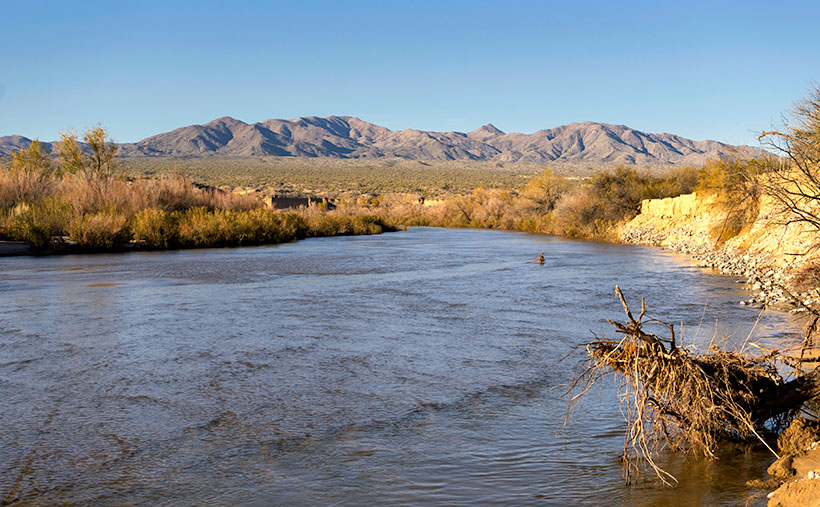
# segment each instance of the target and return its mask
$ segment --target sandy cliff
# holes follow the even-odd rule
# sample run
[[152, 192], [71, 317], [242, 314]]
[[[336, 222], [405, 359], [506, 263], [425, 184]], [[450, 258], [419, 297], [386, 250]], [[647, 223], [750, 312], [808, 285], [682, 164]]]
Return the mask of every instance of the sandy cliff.
[[785, 224], [771, 199], [762, 198], [759, 204], [757, 217], [728, 240], [718, 243], [717, 238], [727, 231], [727, 212], [712, 195], [693, 193], [672, 198], [644, 200], [641, 206], [641, 213], [621, 227], [618, 232], [621, 240], [626, 243], [653, 245], [692, 255], [705, 267], [712, 267], [725, 273], [748, 277], [749, 288], [756, 291], [750, 300], [741, 303], [755, 306], [778, 305], [795, 313], [805, 311], [800, 305], [793, 304], [784, 289], [792, 291], [805, 304], [820, 304], [820, 289], [814, 288], [795, 287], [793, 283], [811, 265], [820, 264], [820, 249], [812, 249], [811, 244], [816, 241], [817, 233], [805, 224]]
[[629, 243], [650, 244], [683, 251], [690, 250], [696, 254], [711, 250], [741, 253], [761, 258], [778, 267], [798, 266], [817, 259], [817, 253], [810, 250], [811, 243], [815, 241], [816, 233], [803, 224], [785, 225], [778, 215], [771, 199], [761, 198], [760, 211], [755, 221], [742, 229], [740, 233], [720, 245], [716, 244], [716, 239], [722, 229], [726, 227], [726, 213], [713, 196], [694, 193], [671, 198], [643, 200], [640, 214], [622, 227], [620, 233], [622, 240]]
[[[719, 269], [725, 272], [748, 277], [749, 286], [756, 291], [754, 297], [740, 304], [763, 305], [780, 305], [796, 313], [805, 310], [799, 306], [791, 303], [782, 290], [783, 285], [793, 290], [796, 296], [807, 305], [816, 306], [820, 301], [820, 292], [817, 288], [802, 291], [796, 290], [791, 283], [797, 273], [820, 260], [820, 254], [810, 248], [817, 237], [817, 232], [802, 224], [784, 224], [773, 201], [766, 198], [761, 199], [757, 218], [721, 245], [715, 239], [726, 223], [727, 213], [713, 196], [692, 193], [673, 198], [646, 200], [642, 201], [640, 214], [622, 226], [619, 232], [622, 241], [629, 243], [655, 245], [690, 254], [701, 261], [702, 265]], [[769, 482], [761, 482], [762, 487], [778, 488], [769, 495], [769, 505], [773, 507], [820, 506], [820, 443], [811, 443], [807, 448], [780, 450], [784, 457], [770, 468]], [[812, 433], [809, 441], [816, 441], [818, 434]], [[774, 466], [783, 461], [789, 466]], [[773, 469], [784, 469], [775, 473]]]

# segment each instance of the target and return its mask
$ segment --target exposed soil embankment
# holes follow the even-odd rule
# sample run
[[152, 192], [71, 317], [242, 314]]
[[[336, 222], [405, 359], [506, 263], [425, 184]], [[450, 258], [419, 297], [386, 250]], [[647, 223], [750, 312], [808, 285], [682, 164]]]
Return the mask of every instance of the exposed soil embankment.
[[788, 454], [782, 457], [769, 468], [769, 474], [774, 478], [787, 481], [769, 495], [768, 505], [772, 507], [790, 507], [794, 506], [809, 507], [820, 507], [820, 476], [817, 471], [820, 470], [820, 443], [814, 442], [796, 456]]
[[820, 302], [820, 290], [814, 288], [802, 291], [792, 283], [801, 270], [820, 259], [817, 252], [810, 248], [817, 234], [800, 224], [784, 225], [778, 221], [773, 204], [765, 198], [761, 200], [760, 211], [755, 221], [745, 226], [734, 236], [720, 243], [716, 240], [727, 230], [727, 212], [713, 196], [694, 193], [672, 198], [644, 200], [641, 205], [641, 213], [620, 228], [619, 235], [624, 243], [658, 246], [693, 256], [702, 266], [717, 269], [724, 273], [746, 277], [750, 289], [755, 291], [750, 299], [741, 303], [755, 306], [778, 305], [796, 313], [806, 310], [787, 297], [786, 289], [808, 304]]
[[[692, 193], [673, 198], [642, 201], [640, 214], [622, 226], [618, 234], [624, 243], [658, 246], [693, 256], [702, 266], [717, 269], [725, 273], [746, 277], [748, 286], [753, 292], [751, 299], [739, 303], [761, 307], [773, 306], [796, 313], [808, 311], [803, 305], [816, 307], [820, 300], [817, 284], [801, 281], [814, 266], [820, 265], [820, 254], [811, 248], [817, 233], [802, 224], [786, 224], [779, 220], [772, 202], [762, 198], [756, 219], [736, 231], [730, 239], [724, 238], [730, 211], [713, 196]], [[769, 496], [769, 505], [786, 507], [813, 505], [820, 506], [820, 426], [811, 415], [806, 419], [800, 416], [781, 434], [778, 442], [781, 458], [769, 468], [769, 479], [760, 482], [757, 486], [775, 489]]]

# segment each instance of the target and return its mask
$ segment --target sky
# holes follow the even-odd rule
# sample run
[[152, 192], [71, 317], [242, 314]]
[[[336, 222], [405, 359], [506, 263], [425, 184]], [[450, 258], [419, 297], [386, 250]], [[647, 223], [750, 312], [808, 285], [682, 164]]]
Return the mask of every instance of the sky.
[[503, 131], [527, 133], [579, 121], [621, 124], [647, 132], [667, 132], [698, 140], [709, 139], [756, 146], [758, 133], [769, 128], [820, 79], [820, 2], [694, 1], [683, 2], [575, 1], [346, 1], [182, 2], [0, 1], [0, 133], [55, 141], [61, 131], [103, 124], [116, 142], [131, 142], [182, 126], [204, 123], [225, 115], [247, 122], [304, 116], [351, 115], [389, 128], [468, 132], [490, 122]]

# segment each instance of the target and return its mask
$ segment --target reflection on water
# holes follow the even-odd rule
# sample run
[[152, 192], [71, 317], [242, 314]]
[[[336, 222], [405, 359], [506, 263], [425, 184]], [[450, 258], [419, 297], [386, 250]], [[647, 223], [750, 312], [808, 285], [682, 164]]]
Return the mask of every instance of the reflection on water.
[[[44, 504], [66, 501], [78, 503], [295, 504], [336, 503], [538, 504], [595, 503], [649, 505], [745, 503], [752, 492], [743, 482], [764, 472], [766, 455], [755, 449], [710, 463], [666, 456], [660, 461], [682, 479], [676, 490], [663, 489], [651, 478], [626, 488], [621, 479], [622, 423], [612, 385], [604, 385], [576, 410], [573, 425], [563, 426], [566, 401], [563, 397], [575, 360], [557, 361], [593, 334], [610, 333], [606, 319], [622, 317], [612, 287], [618, 282], [632, 301], [645, 295], [652, 316], [683, 324], [686, 344], [717, 339], [739, 344], [747, 338], [758, 311], [736, 305], [743, 296], [734, 280], [692, 267], [685, 257], [647, 248], [569, 241], [552, 237], [503, 232], [420, 228], [382, 236], [315, 239], [273, 247], [0, 260], [0, 394], [4, 419], [0, 431], [0, 497]], [[774, 341], [794, 326], [784, 315], [765, 313], [754, 333]], [[542, 250], [546, 256], [544, 267], [532, 262]]]

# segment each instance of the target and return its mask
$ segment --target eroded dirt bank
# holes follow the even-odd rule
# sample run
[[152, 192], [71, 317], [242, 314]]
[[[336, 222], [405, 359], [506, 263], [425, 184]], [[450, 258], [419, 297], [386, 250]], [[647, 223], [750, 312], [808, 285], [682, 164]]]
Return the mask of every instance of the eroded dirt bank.
[[[765, 198], [761, 200], [757, 218], [737, 231], [730, 239], [725, 239], [729, 213], [710, 196], [693, 193], [673, 198], [646, 200], [642, 202], [640, 214], [619, 229], [619, 238], [625, 243], [657, 246], [693, 256], [702, 266], [717, 269], [725, 273], [746, 277], [752, 296], [739, 304], [775, 308], [795, 313], [805, 313], [820, 302], [820, 292], [815, 275], [820, 265], [820, 254], [811, 246], [816, 240], [816, 232], [801, 224], [785, 224], [778, 216], [774, 204]], [[769, 506], [820, 506], [820, 427], [811, 413], [802, 412], [777, 440], [780, 458], [769, 467], [768, 476], [756, 482], [755, 486], [774, 490], [769, 495]], [[816, 413], [819, 399], [815, 398], [813, 405]]]
[[819, 252], [811, 248], [817, 234], [802, 224], [783, 225], [778, 218], [773, 204], [765, 198], [761, 200], [760, 211], [756, 220], [742, 228], [736, 235], [722, 242], [716, 240], [726, 229], [727, 214], [711, 196], [694, 193], [672, 198], [646, 200], [642, 202], [640, 214], [619, 229], [619, 238], [625, 243], [657, 246], [693, 256], [702, 266], [717, 269], [724, 273], [746, 277], [750, 289], [754, 291], [752, 298], [740, 304], [776, 306], [798, 313], [806, 310], [787, 296], [789, 292], [807, 304], [820, 302], [820, 288], [811, 286], [800, 279], [811, 266], [820, 262]]

